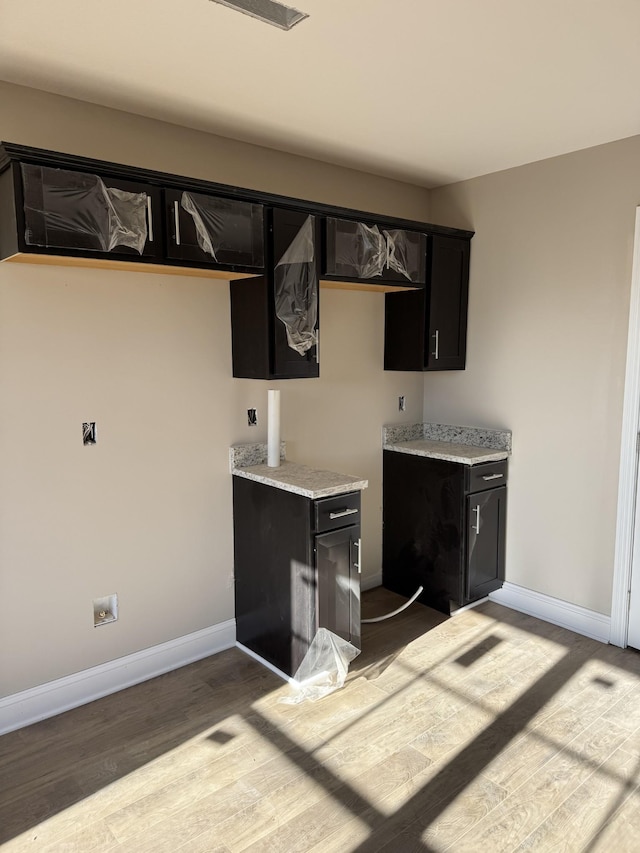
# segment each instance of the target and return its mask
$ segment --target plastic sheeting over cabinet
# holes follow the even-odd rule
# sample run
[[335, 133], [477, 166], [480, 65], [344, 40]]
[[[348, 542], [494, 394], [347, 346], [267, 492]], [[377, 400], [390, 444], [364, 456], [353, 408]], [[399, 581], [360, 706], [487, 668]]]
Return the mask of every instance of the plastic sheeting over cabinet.
[[315, 218], [309, 215], [284, 254], [277, 262], [275, 268], [275, 305], [276, 315], [286, 327], [287, 341], [290, 348], [303, 355], [317, 343], [318, 280], [314, 237], [315, 231]]
[[426, 254], [426, 234], [398, 229], [387, 229], [361, 222], [328, 217], [326, 221], [326, 254], [325, 273], [334, 276], [341, 276], [356, 280], [372, 280], [379, 279], [420, 284], [425, 282]]
[[[237, 265], [258, 269], [264, 267], [264, 211], [262, 205], [244, 201], [185, 191], [181, 193], [180, 206], [191, 218], [198, 246], [202, 252], [216, 263]], [[177, 209], [175, 215], [175, 235], [177, 244], [190, 243], [190, 235], [179, 225]]]
[[130, 192], [109, 185], [99, 175], [21, 163], [24, 197], [25, 243], [32, 246], [91, 251], [112, 252], [126, 247], [142, 255], [149, 236], [147, 219], [149, 202], [145, 192]]
[[239, 378], [274, 379], [313, 378], [319, 376], [318, 348], [318, 328], [319, 324], [317, 258], [319, 219], [303, 211], [282, 206], [266, 210], [270, 238], [269, 265], [264, 275], [240, 278], [230, 282], [233, 376]]

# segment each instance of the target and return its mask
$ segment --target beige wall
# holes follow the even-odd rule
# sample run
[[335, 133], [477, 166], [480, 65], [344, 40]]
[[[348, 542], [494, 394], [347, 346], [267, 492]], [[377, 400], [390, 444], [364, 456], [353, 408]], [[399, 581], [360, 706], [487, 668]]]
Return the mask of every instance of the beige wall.
[[[381, 541], [381, 424], [421, 419], [423, 376], [382, 371], [383, 297], [377, 294], [322, 290], [320, 307], [322, 330], [321, 379], [274, 383], [231, 378], [228, 284], [218, 281], [106, 271], [4, 264], [0, 266], [0, 508], [0, 696], [10, 694], [233, 618], [231, 481], [227, 460], [230, 443], [265, 439], [267, 387], [281, 388], [283, 431], [290, 459], [370, 478], [363, 500], [365, 581], [379, 574]], [[426, 190], [6, 84], [0, 84], [0, 137], [5, 140], [411, 218], [428, 219]], [[117, 592], [121, 615], [117, 624], [93, 629], [91, 599]], [[86, 449], [81, 444], [81, 423], [87, 419], [97, 422], [98, 445]], [[257, 430], [246, 427], [246, 408], [256, 405], [261, 421]], [[402, 418], [397, 411], [397, 395], [406, 394], [409, 408]]]
[[514, 439], [508, 510], [507, 580], [605, 614], [610, 613], [623, 393], [635, 206], [640, 204], [640, 136], [446, 187], [430, 193], [432, 221], [477, 231], [472, 243], [467, 370], [458, 374], [425, 375], [425, 419], [512, 428]]

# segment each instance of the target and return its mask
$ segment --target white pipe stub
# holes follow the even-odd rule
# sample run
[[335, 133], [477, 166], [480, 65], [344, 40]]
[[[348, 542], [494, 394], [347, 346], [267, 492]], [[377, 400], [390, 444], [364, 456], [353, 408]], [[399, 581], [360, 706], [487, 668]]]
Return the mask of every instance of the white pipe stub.
[[270, 467], [279, 467], [280, 461], [280, 390], [269, 390], [268, 391], [268, 411], [267, 434], [267, 465]]

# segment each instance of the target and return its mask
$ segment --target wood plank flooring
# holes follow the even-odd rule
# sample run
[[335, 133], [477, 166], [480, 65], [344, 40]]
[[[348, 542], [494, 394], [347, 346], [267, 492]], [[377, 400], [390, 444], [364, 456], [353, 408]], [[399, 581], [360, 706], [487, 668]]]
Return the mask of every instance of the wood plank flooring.
[[[363, 626], [363, 653], [353, 662], [345, 688], [317, 702], [294, 705], [278, 701], [291, 692], [273, 673], [235, 649], [0, 738], [0, 849], [5, 853], [91, 853], [296, 853], [404, 853], [451, 850], [455, 853], [640, 851], [640, 653], [606, 646], [488, 602], [450, 618], [417, 604], [390, 621]], [[403, 600], [381, 588], [365, 595], [363, 616], [386, 612]]]

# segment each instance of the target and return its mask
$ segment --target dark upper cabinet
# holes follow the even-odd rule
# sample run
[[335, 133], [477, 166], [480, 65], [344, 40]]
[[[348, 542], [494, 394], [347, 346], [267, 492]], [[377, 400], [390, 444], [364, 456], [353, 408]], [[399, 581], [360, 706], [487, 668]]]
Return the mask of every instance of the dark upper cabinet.
[[13, 162], [0, 177], [3, 212], [0, 241], [2, 255], [24, 253], [66, 255], [89, 258], [106, 258], [130, 260], [157, 261], [162, 257], [162, 227], [160, 219], [160, 191], [153, 186], [108, 175], [72, 169], [50, 167], [39, 164]]
[[67, 257], [66, 263], [88, 263], [87, 259], [126, 261], [129, 269], [132, 263], [155, 261], [159, 267], [171, 267], [173, 273], [232, 279], [251, 275], [272, 274], [268, 209], [289, 209], [316, 218], [322, 229], [315, 259], [317, 272], [326, 285], [367, 288], [381, 291], [423, 288], [426, 279], [427, 235], [470, 238], [471, 232], [400, 219], [210, 182], [147, 169], [3, 142], [0, 146], [0, 260], [43, 261], [38, 255]]
[[184, 262], [237, 272], [262, 272], [265, 265], [265, 230], [266, 224], [263, 205], [255, 203], [186, 190], [166, 189], [164, 193], [167, 242], [166, 255], [171, 261]]
[[433, 235], [428, 237], [427, 258], [427, 282], [424, 290], [402, 293], [388, 293], [385, 297], [385, 338], [384, 367], [388, 370], [442, 370], [465, 369], [466, 355], [470, 239], [449, 236]]
[[423, 287], [425, 280], [426, 235], [420, 232], [346, 219], [327, 217], [324, 221], [323, 246], [324, 244], [322, 278], [356, 283], [360, 282], [383, 283], [409, 287]]
[[422, 585], [421, 602], [444, 612], [474, 601], [501, 587], [505, 574], [506, 510], [507, 485], [494, 486], [496, 482], [506, 483], [507, 461], [472, 466], [385, 450], [383, 454], [383, 585], [409, 598]]
[[318, 353], [318, 281], [317, 262], [318, 218], [299, 211], [282, 208], [268, 210], [269, 232], [268, 272], [261, 276], [236, 280], [230, 283], [233, 377], [264, 379], [309, 378], [319, 376]]
[[377, 215], [118, 164], [3, 142], [0, 146], [0, 260], [136, 269], [146, 263], [146, 270], [242, 281], [231, 288], [233, 376], [270, 379], [318, 377], [318, 279], [328, 286], [404, 292], [386, 294], [385, 368], [399, 370], [463, 369], [465, 353], [470, 232], [401, 219], [386, 219]]

